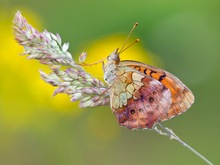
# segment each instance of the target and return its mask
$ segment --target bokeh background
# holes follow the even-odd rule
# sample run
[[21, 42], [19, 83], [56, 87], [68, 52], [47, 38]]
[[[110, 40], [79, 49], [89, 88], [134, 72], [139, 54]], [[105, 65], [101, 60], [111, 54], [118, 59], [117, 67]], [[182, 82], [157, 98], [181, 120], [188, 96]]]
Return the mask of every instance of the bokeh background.
[[[12, 29], [12, 20], [16, 11], [20, 10], [23, 15], [32, 25], [40, 30], [46, 29], [54, 33], [59, 32], [64, 42], [70, 42], [69, 50], [76, 60], [82, 51], [88, 51], [88, 62], [93, 62], [106, 56], [116, 48], [121, 46], [133, 24], [138, 21], [139, 25], [132, 35], [130, 42], [139, 37], [141, 41], [122, 54], [122, 59], [134, 59], [166, 69], [179, 77], [195, 94], [196, 102], [189, 111], [162, 124], [172, 129], [178, 136], [216, 164], [220, 163], [220, 128], [219, 109], [220, 80], [220, 1], [214, 0], [141, 0], [137, 1], [127, 0], [113, 0], [109, 1], [97, 0], [40, 0], [36, 1], [26, 0], [0, 0], [0, 6], [0, 140], [0, 165], [114, 165], [167, 165], [176, 164], [180, 165], [191, 164], [205, 164], [204, 162], [178, 143], [149, 130], [130, 131], [124, 128], [119, 127], [109, 107], [102, 107], [79, 109], [77, 103], [71, 103], [68, 96], [64, 95], [52, 96], [54, 88], [44, 82], [40, 78], [38, 70], [49, 70], [34, 60], [28, 60], [23, 56], [18, 55], [24, 50], [13, 40]], [[101, 64], [94, 67], [92, 74], [99, 78], [103, 76]]]

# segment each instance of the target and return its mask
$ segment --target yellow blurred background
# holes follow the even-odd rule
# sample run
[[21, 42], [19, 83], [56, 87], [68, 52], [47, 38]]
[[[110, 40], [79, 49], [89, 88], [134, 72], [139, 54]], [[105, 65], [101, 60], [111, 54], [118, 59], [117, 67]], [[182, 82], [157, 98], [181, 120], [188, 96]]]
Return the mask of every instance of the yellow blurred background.
[[[79, 109], [78, 104], [70, 102], [68, 96], [60, 94], [53, 98], [52, 95], [55, 88], [47, 84], [40, 78], [38, 70], [49, 71], [47, 67], [34, 60], [29, 60], [20, 55], [24, 49], [13, 40], [12, 21], [15, 13], [18, 9], [29, 22], [40, 31], [47, 30], [54, 33], [59, 33], [63, 41], [70, 43], [70, 51], [76, 60], [82, 51], [86, 51], [88, 55], [86, 62], [93, 62], [105, 57], [123, 44], [127, 34], [135, 22], [139, 22], [139, 26], [132, 35], [130, 42], [139, 37], [141, 42], [131, 47], [122, 54], [122, 59], [137, 60], [166, 69], [181, 79], [195, 94], [196, 102], [188, 112], [162, 124], [172, 129], [181, 138], [209, 159], [215, 164], [220, 162], [219, 153], [220, 125], [219, 112], [220, 56], [220, 1], [210, 0], [180, 0], [176, 1], [168, 0], [157, 0], [122, 1], [113, 0], [104, 2], [100, 0], [68, 0], [64, 1], [50, 0], [45, 1], [11, 0], [1, 0], [0, 5], [0, 74], [1, 78], [0, 85], [0, 165], [105, 165], [139, 165], [204, 164], [201, 160], [175, 141], [171, 141], [166, 137], [161, 136], [152, 131], [147, 130], [132, 131], [119, 127], [111, 111], [110, 106]], [[103, 75], [101, 64], [88, 69], [93, 70], [92, 74], [101, 79]]]

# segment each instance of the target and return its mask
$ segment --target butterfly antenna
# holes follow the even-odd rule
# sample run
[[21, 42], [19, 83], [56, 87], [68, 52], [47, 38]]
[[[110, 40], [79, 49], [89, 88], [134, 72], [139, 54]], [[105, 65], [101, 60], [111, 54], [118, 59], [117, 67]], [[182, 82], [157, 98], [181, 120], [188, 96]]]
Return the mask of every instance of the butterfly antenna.
[[[125, 50], [123, 50], [131, 34], [136, 27], [137, 27], [138, 23], [139, 22], [136, 22], [129, 33], [126, 39], [119, 52], [119, 54], [123, 52]], [[129, 46], [129, 47], [135, 43], [139, 41], [137, 41], [135, 42]], [[127, 46], [126, 50], [128, 48]]]
[[140, 39], [137, 39], [128, 46], [122, 50], [120, 50], [120, 53], [124, 52], [126, 50], [132, 46], [136, 43], [140, 41]]

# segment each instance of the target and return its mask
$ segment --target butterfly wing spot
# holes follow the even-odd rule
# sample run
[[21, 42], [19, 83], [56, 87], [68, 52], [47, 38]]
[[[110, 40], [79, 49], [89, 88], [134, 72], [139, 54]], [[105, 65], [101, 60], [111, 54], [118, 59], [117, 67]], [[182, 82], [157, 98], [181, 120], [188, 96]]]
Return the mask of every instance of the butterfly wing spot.
[[154, 98], [150, 96], [148, 99], [150, 103], [153, 103], [154, 102]]
[[141, 107], [139, 110], [140, 113], [144, 111]]
[[141, 69], [141, 67], [139, 66], [135, 66], [134, 69], [138, 71], [142, 70]]
[[135, 110], [133, 109], [129, 111], [131, 112], [129, 113], [134, 114], [135, 112]]

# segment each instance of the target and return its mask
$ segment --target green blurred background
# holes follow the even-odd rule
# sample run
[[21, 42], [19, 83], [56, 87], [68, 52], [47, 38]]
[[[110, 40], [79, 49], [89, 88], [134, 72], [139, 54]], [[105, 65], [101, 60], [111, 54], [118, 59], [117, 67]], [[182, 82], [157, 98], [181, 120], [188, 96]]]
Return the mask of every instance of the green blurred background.
[[[132, 39], [140, 38], [141, 42], [132, 47], [123, 54], [123, 58], [130, 59], [137, 59], [166, 69], [179, 77], [195, 94], [196, 102], [188, 112], [162, 124], [172, 129], [177, 135], [209, 159], [215, 164], [220, 163], [220, 118], [219, 97], [220, 71], [220, 0], [140, 0], [136, 1], [128, 0], [113, 0], [109, 1], [97, 0], [43, 0], [34, 1], [26, 0], [0, 0], [0, 74], [1, 78], [0, 85], [0, 165], [7, 165], [139, 165], [206, 164], [188, 150], [175, 141], [170, 141], [167, 137], [161, 136], [152, 131], [147, 130], [132, 131], [119, 127], [109, 107], [102, 107], [79, 109], [77, 103], [71, 103], [68, 96], [62, 94], [51, 98], [54, 88], [40, 80], [38, 69], [47, 71], [47, 67], [41, 65], [35, 60], [26, 60], [24, 56], [19, 56], [23, 49], [13, 39], [11, 22], [16, 11], [20, 10], [30, 23], [41, 31], [45, 28], [49, 31], [60, 34], [64, 42], [70, 42], [70, 51], [76, 60], [82, 51], [88, 51], [88, 60], [95, 61], [107, 55], [116, 48], [121, 46], [128, 32], [135, 22], [139, 21], [139, 26], [132, 35]], [[103, 75], [100, 65], [98, 71], [93, 73], [99, 78]]]

